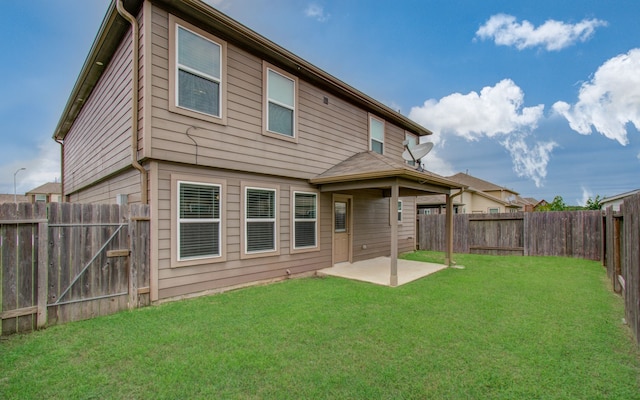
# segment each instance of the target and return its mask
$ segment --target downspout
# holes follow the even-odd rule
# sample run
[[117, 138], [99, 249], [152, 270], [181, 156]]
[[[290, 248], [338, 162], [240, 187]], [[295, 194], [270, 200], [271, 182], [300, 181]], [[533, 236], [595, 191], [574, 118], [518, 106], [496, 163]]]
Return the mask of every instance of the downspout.
[[445, 225], [446, 235], [446, 244], [445, 265], [450, 266], [453, 264], [452, 256], [453, 252], [453, 198], [454, 198], [460, 195], [464, 192], [464, 187], [461, 187], [459, 192], [455, 194], [447, 196], [446, 207], [446, 221]]
[[66, 202], [66, 199], [64, 191], [65, 190], [64, 183], [64, 168], [65, 164], [64, 151], [64, 141], [56, 138], [57, 139], [53, 139], [61, 146], [60, 149], [60, 153], [61, 165], [60, 169], [61, 193], [61, 197], [60, 202]]
[[139, 28], [138, 23], [135, 17], [126, 11], [121, 0], [117, 0], [116, 6], [118, 13], [130, 23], [132, 27], [132, 127], [131, 154], [132, 158], [131, 165], [140, 172], [141, 192], [141, 204], [148, 204], [148, 189], [147, 170], [137, 161], [138, 139], [138, 125], [139, 111], [138, 107], [139, 101], [138, 99], [139, 95]]

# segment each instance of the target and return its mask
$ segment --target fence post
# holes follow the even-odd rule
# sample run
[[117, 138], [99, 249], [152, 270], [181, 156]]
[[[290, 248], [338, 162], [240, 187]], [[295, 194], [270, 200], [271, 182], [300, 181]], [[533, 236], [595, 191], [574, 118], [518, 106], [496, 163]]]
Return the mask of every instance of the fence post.
[[129, 295], [128, 308], [131, 310], [138, 307], [138, 278], [137, 274], [139, 265], [138, 264], [137, 249], [136, 242], [138, 233], [137, 230], [137, 208], [134, 208], [134, 205], [129, 205], [129, 213], [128, 211], [129, 219], [128, 223], [129, 243], [129, 255], [128, 262], [129, 266], [128, 271], [128, 289]]
[[529, 227], [529, 223], [531, 212], [524, 212], [523, 215], [523, 225], [522, 229], [523, 245], [523, 255], [528, 257], [529, 253], [529, 242], [530, 238]]
[[48, 222], [40, 222], [38, 225], [38, 260], [37, 283], [37, 328], [41, 329], [46, 326], [48, 317], [47, 314], [48, 290], [48, 266], [49, 262], [48, 229]]

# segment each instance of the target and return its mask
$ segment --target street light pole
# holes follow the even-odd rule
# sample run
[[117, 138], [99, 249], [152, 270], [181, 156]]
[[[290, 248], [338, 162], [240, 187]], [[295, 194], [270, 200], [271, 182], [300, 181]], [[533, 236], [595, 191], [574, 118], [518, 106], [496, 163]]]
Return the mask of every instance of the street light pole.
[[17, 199], [16, 182], [16, 177], [17, 173], [23, 170], [27, 170], [24, 167], [19, 169], [14, 173], [14, 203], [17, 203]]

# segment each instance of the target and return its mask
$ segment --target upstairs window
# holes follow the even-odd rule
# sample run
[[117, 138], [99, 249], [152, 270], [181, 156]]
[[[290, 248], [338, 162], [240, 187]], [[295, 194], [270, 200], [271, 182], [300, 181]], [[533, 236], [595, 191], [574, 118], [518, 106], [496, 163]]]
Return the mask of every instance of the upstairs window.
[[[418, 136], [408, 132], [405, 132], [405, 142], [407, 143], [407, 147], [408, 149], [412, 149], [414, 147], [418, 144]], [[411, 161], [407, 161], [405, 160], [406, 163], [411, 166], [415, 166], [416, 162], [412, 160]]]
[[221, 66], [222, 46], [177, 24], [177, 102], [178, 106], [217, 117], [221, 117], [221, 84], [222, 70]]
[[221, 219], [220, 204], [221, 186], [217, 185], [178, 181], [178, 261], [197, 258], [216, 257], [221, 255]]
[[294, 249], [316, 248], [317, 244], [317, 193], [294, 192]]
[[245, 254], [255, 253], [276, 251], [276, 190], [250, 187], [245, 187]]
[[297, 78], [265, 62], [263, 71], [264, 87], [264, 134], [286, 140], [295, 141], [297, 134], [297, 117], [296, 113], [297, 105]]
[[370, 115], [369, 120], [369, 128], [370, 146], [370, 150], [380, 154], [384, 154], [384, 127], [385, 129], [384, 121]]
[[226, 69], [226, 59], [227, 47], [226, 42], [204, 30], [197, 27], [170, 14], [169, 19], [170, 26], [169, 35], [169, 110], [175, 113], [219, 124], [226, 125], [226, 92], [227, 88]]

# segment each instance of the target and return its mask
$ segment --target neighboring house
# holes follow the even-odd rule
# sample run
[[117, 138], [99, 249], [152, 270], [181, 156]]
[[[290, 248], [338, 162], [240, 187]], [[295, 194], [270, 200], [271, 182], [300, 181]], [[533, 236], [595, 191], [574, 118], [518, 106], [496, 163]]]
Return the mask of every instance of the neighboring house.
[[[496, 185], [492, 183], [472, 176], [465, 173], [459, 173], [445, 178], [467, 187], [462, 194], [454, 198], [456, 213], [506, 213], [524, 211], [524, 205], [522, 200], [515, 191]], [[445, 212], [441, 198], [439, 204], [436, 199], [420, 196], [417, 201], [419, 213], [427, 214], [440, 213]]]
[[[417, 210], [418, 214], [432, 215], [437, 214], [442, 214], [446, 213], [446, 195], [434, 195], [430, 196], [419, 196], [417, 199]], [[460, 200], [460, 196], [458, 196], [453, 198], [453, 209], [455, 214], [462, 213], [462, 208], [464, 205]]]
[[54, 202], [60, 202], [61, 200], [62, 187], [61, 183], [50, 182], [40, 186], [29, 191], [25, 194], [28, 198], [28, 201], [32, 203], [41, 202], [47, 203]]
[[613, 211], [620, 211], [620, 207], [624, 202], [625, 198], [635, 194], [640, 193], [640, 188], [635, 190], [631, 191], [612, 196], [603, 198], [600, 203], [602, 211], [608, 209], [606, 208], [612, 207]]
[[[109, 9], [54, 134], [54, 139], [62, 145], [63, 195], [67, 201], [99, 203], [149, 203], [151, 219], [150, 250], [150, 300], [155, 301], [311, 272], [337, 264], [390, 255], [392, 276], [398, 253], [415, 249], [416, 195], [448, 194], [465, 186], [429, 172], [420, 172], [402, 160], [403, 140], [414, 141], [431, 132], [247, 28], [200, 0], [126, 0], [124, 8], [137, 17], [125, 21], [113, 3]], [[133, 21], [140, 33], [132, 35]]]
[[12, 203], [16, 202], [19, 203], [28, 202], [29, 198], [28, 197], [23, 195], [5, 194], [0, 194], [0, 204], [7, 203]]
[[534, 211], [538, 211], [543, 207], [547, 206], [549, 204], [546, 200], [542, 199], [533, 206]]
[[534, 211], [536, 206], [539, 202], [536, 198], [526, 197], [526, 198], [518, 196], [516, 196], [516, 203], [522, 207], [521, 211], [528, 212], [532, 212]]

